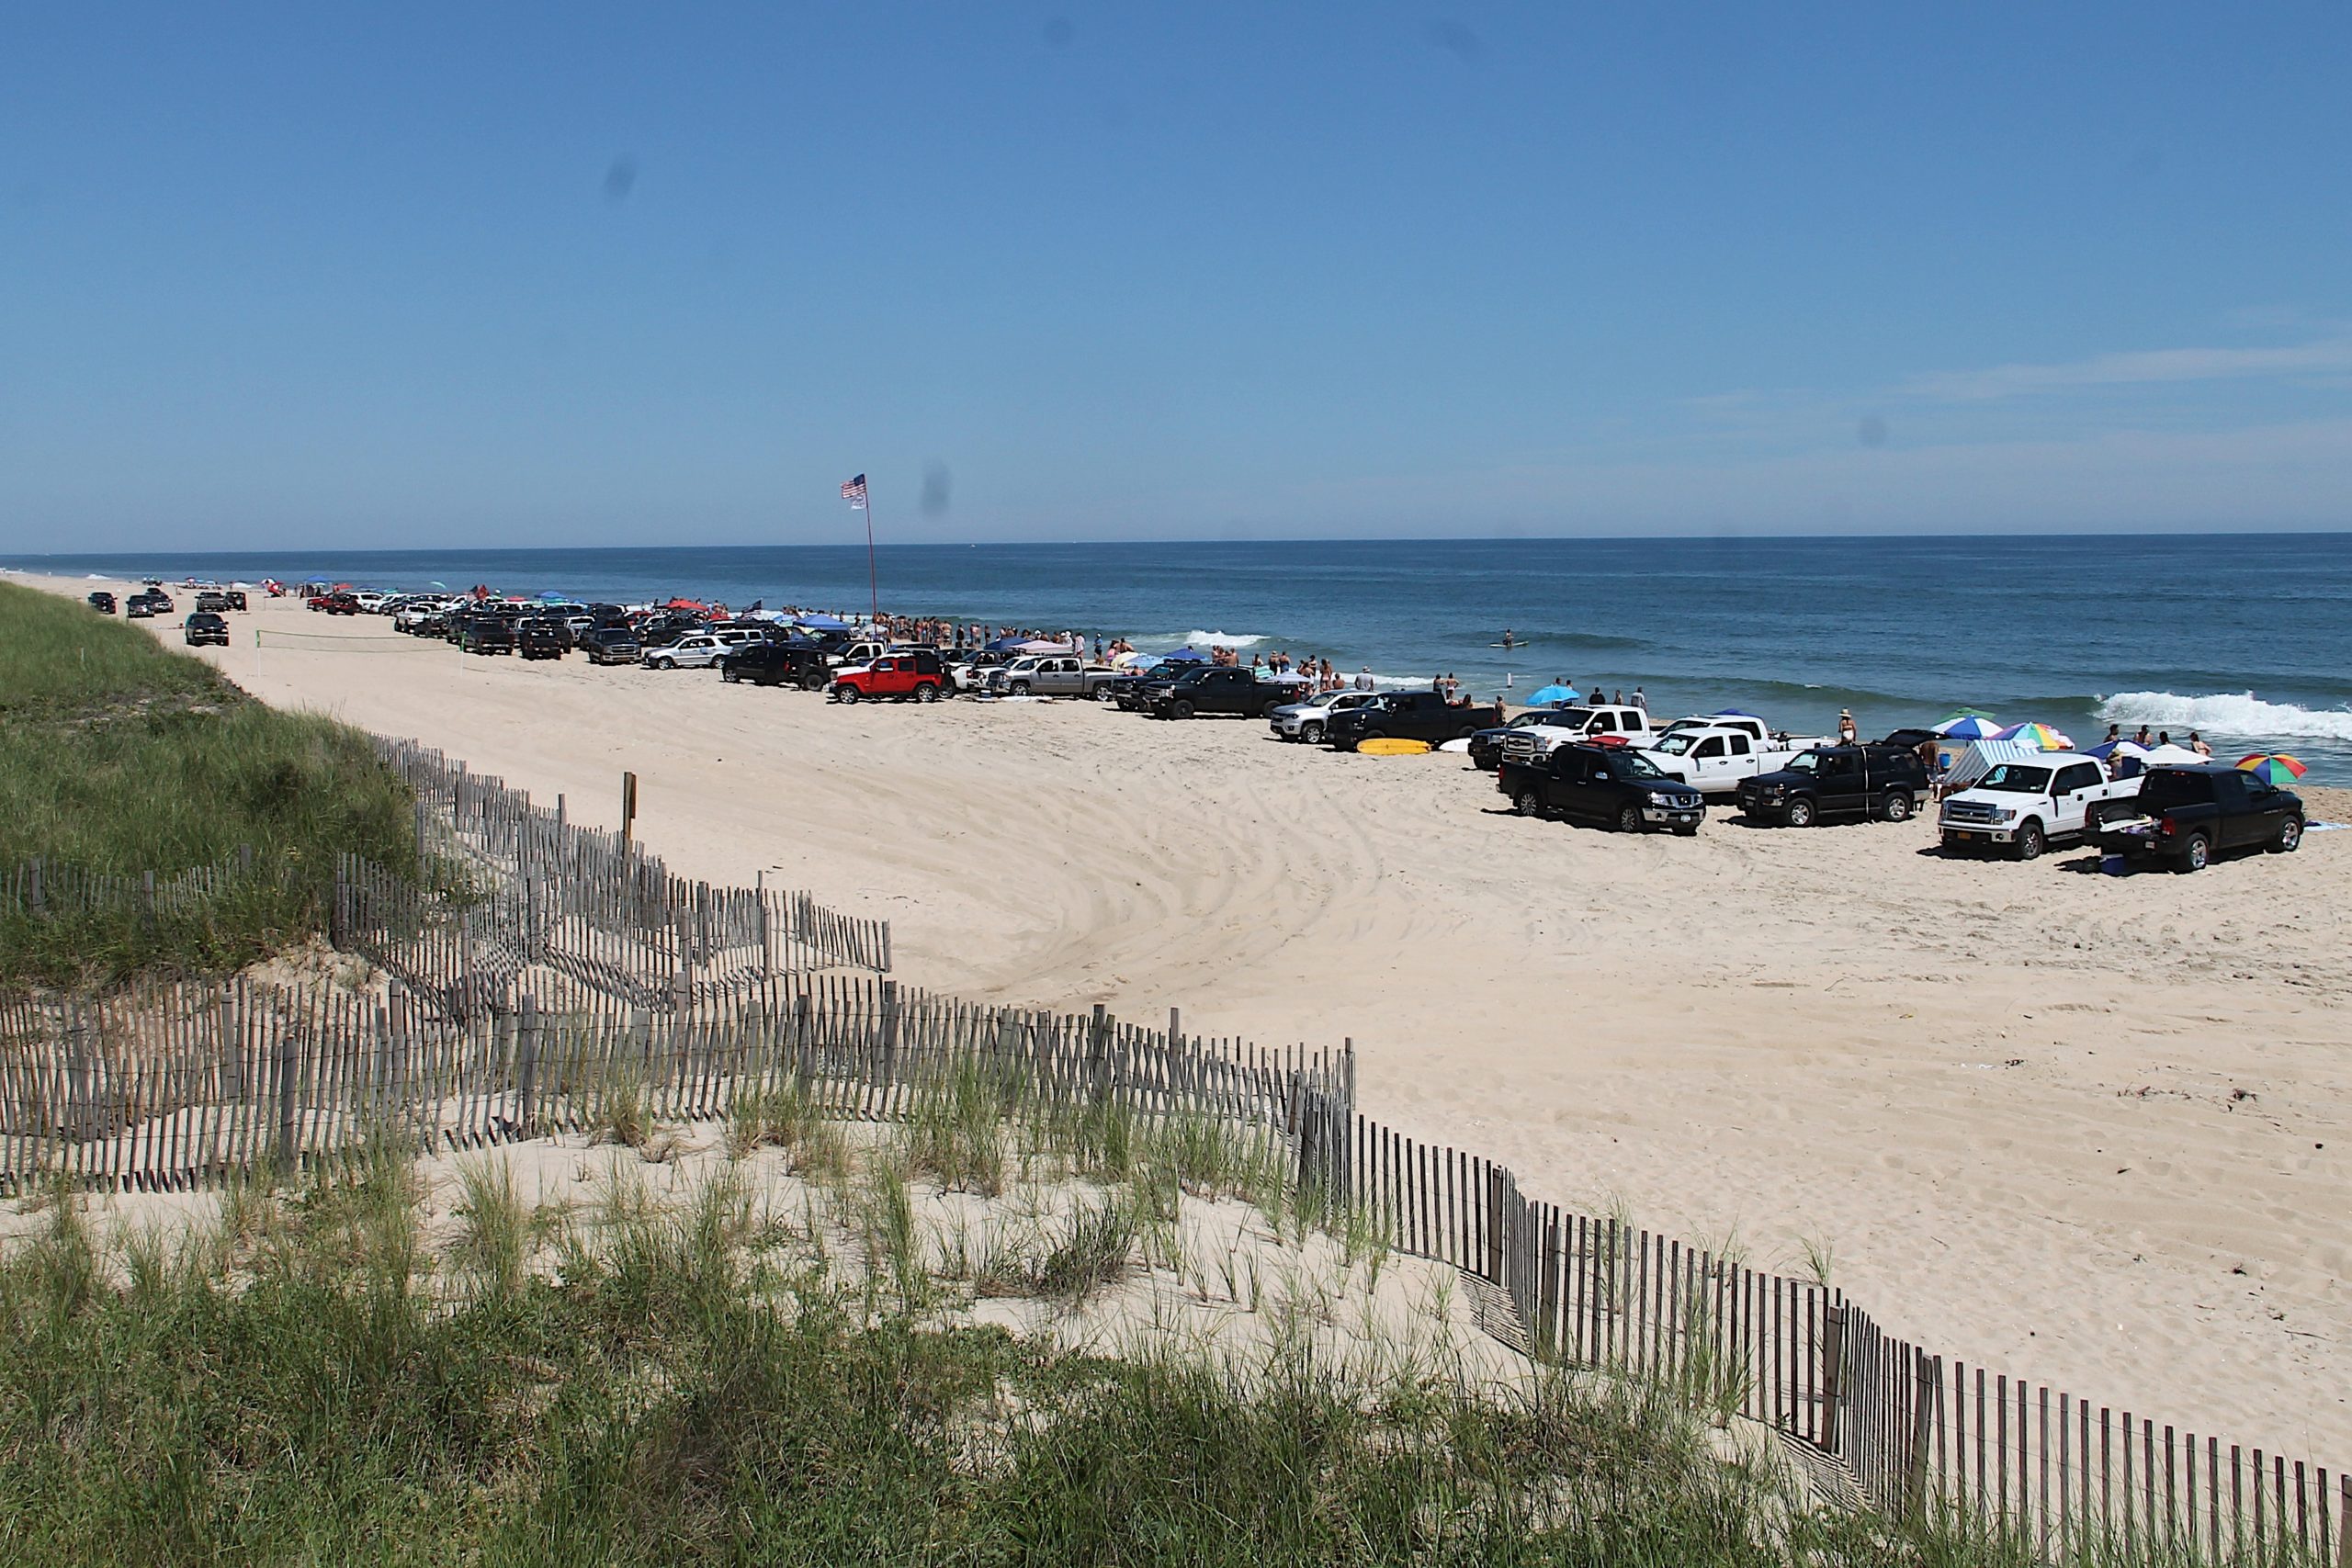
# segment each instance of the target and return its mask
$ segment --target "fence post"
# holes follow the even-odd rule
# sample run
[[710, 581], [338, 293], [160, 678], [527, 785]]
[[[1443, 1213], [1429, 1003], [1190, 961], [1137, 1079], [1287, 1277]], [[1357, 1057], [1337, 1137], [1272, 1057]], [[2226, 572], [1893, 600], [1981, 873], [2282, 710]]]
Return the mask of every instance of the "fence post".
[[532, 1135], [535, 1123], [535, 1097], [540, 1027], [537, 1002], [534, 994], [526, 992], [521, 998], [515, 1057], [518, 1104], [515, 1122], [517, 1130], [525, 1136]]
[[347, 888], [346, 871], [344, 860], [339, 856], [336, 863], [333, 889], [333, 897], [329, 914], [329, 944], [339, 950], [345, 949], [348, 943]]
[[42, 862], [38, 856], [28, 863], [28, 890], [30, 909], [37, 917], [45, 913], [45, 901], [42, 885]]
[[1913, 1430], [1910, 1436], [1911, 1451], [1908, 1457], [1909, 1514], [1915, 1521], [1925, 1519], [1927, 1510], [1931, 1436], [1934, 1428], [1935, 1407], [1940, 1392], [1940, 1360], [1923, 1351], [1915, 1351], [1916, 1363]]
[[1487, 1170], [1486, 1202], [1487, 1207], [1487, 1277], [1497, 1284], [1507, 1286], [1506, 1222], [1507, 1200], [1504, 1168], [1489, 1164]]
[[278, 1080], [278, 1122], [277, 1152], [282, 1176], [290, 1176], [297, 1171], [299, 1119], [297, 1105], [297, 1041], [290, 1030], [280, 1041], [277, 1055]]
[[1825, 1305], [1823, 1337], [1824, 1363], [1820, 1395], [1822, 1405], [1820, 1415], [1823, 1450], [1834, 1455], [1841, 1452], [1841, 1416], [1844, 1402], [1845, 1329], [1847, 1312], [1840, 1297], [1832, 1296]]
[[897, 1060], [901, 1039], [902, 1022], [897, 983], [884, 979], [879, 985], [881, 1046], [881, 1077], [885, 1087], [897, 1082]]
[[1090, 1092], [1096, 1104], [1107, 1100], [1113, 1089], [1109, 1045], [1111, 1024], [1105, 1004], [1096, 1003], [1092, 1008], [1088, 1041], [1088, 1066]]

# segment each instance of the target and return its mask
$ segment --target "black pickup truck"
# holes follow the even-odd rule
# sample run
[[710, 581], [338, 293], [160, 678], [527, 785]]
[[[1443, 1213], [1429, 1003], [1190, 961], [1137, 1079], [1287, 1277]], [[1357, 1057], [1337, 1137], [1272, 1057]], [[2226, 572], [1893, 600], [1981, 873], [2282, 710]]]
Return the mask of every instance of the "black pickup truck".
[[1148, 711], [1164, 689], [1188, 675], [1212, 667], [1193, 660], [1161, 660], [1147, 669], [1115, 676], [1102, 687], [1102, 700], [1114, 703], [1125, 711]]
[[1542, 818], [1554, 815], [1610, 825], [1623, 832], [1639, 832], [1651, 826], [1667, 827], [1679, 836], [1694, 836], [1704, 818], [1704, 798], [1696, 787], [1667, 777], [1646, 756], [1623, 749], [1569, 743], [1527, 762], [1503, 759], [1498, 769], [1498, 786], [1522, 817]]
[[2145, 772], [2133, 805], [2135, 816], [2110, 818], [2093, 840], [2103, 852], [2121, 854], [2127, 862], [2166, 861], [2183, 874], [2201, 870], [2217, 855], [2228, 850], [2256, 848], [2288, 853], [2299, 847], [2307, 819], [2301, 798], [2245, 771], [2219, 764], [2154, 766]]
[[1747, 820], [1803, 828], [1836, 817], [1881, 817], [1890, 821], [1905, 821], [1928, 800], [1928, 785], [1925, 766], [1914, 749], [1879, 742], [1816, 748], [1798, 755], [1788, 768], [1740, 780], [1736, 797]]
[[1227, 667], [1198, 667], [1164, 687], [1149, 687], [1148, 710], [1159, 717], [1182, 719], [1207, 713], [1261, 718], [1271, 707], [1294, 699], [1299, 689], [1294, 684], [1259, 681], [1250, 671]]
[[1451, 704], [1436, 692], [1396, 692], [1379, 694], [1370, 703], [1332, 715], [1326, 735], [1326, 743], [1341, 751], [1352, 751], [1364, 740], [1384, 738], [1419, 740], [1433, 746], [1457, 739], [1468, 739], [1498, 719], [1496, 707]]

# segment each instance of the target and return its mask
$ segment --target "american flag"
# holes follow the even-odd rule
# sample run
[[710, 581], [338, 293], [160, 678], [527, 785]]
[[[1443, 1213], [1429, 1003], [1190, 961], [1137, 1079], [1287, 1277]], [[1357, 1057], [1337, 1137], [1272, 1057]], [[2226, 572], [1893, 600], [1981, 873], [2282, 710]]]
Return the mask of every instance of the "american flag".
[[841, 485], [841, 495], [854, 509], [865, 509], [867, 504], [866, 476], [861, 474]]

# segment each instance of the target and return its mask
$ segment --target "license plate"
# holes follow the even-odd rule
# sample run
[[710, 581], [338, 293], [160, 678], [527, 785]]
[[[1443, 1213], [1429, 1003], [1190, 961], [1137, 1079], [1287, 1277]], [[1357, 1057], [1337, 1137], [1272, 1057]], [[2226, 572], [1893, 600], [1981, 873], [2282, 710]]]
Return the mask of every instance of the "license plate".
[[1952, 835], [1957, 839], [1965, 841], [1973, 840], [1979, 836], [1975, 834], [1965, 830], [1956, 832]]

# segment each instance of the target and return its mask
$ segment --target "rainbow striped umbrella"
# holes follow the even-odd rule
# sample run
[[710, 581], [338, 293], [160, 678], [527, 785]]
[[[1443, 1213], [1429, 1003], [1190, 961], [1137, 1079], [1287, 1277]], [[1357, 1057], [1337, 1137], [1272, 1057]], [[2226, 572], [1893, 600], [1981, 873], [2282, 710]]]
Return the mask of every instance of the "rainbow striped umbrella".
[[2240, 759], [2236, 766], [2275, 785], [2286, 784], [2302, 777], [2307, 772], [2307, 766], [2291, 755], [2254, 753]]
[[2013, 726], [1999, 731], [1993, 739], [2026, 743], [2044, 751], [2070, 750], [2073, 744], [2070, 738], [2043, 724], [2029, 722]]

